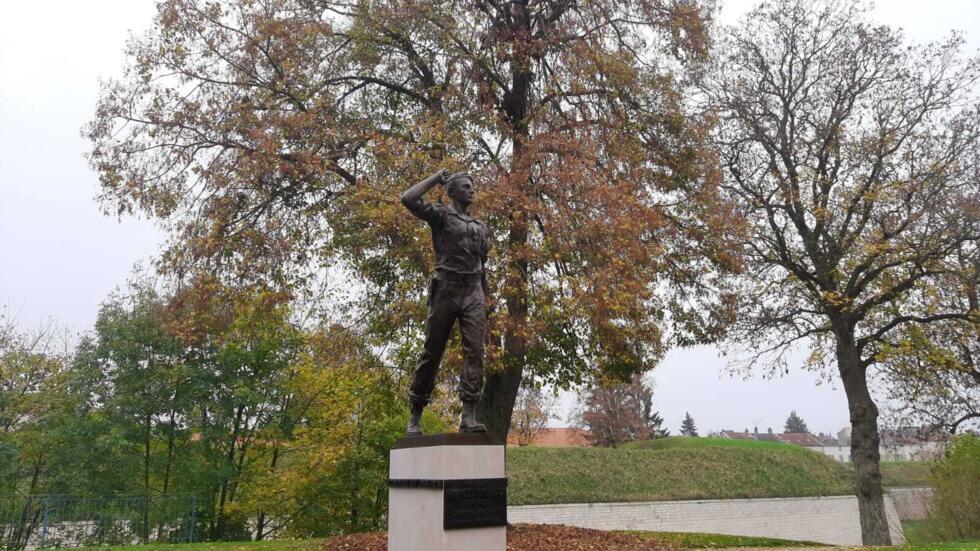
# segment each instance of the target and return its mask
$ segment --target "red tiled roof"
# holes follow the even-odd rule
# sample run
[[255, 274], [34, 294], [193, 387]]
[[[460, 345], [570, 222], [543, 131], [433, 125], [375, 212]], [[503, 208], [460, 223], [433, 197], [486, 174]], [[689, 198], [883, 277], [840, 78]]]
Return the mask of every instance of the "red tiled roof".
[[881, 438], [882, 444], [892, 446], [904, 444], [920, 444], [930, 442], [946, 442], [952, 440], [954, 436], [944, 433], [939, 433], [924, 427], [920, 428], [887, 429], [881, 431]]
[[722, 431], [723, 436], [731, 439], [752, 440], [756, 439], [752, 433], [747, 432]]
[[[585, 437], [586, 433], [583, 429], [575, 428], [548, 428], [533, 439], [529, 445], [539, 447], [584, 447], [590, 445]], [[511, 431], [508, 436], [508, 444], [517, 446], [517, 435]]]

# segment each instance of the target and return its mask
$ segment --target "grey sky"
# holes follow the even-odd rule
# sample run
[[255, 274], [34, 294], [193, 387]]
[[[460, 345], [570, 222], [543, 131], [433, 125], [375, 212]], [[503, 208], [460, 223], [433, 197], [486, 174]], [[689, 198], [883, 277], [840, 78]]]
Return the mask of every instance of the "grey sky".
[[[99, 305], [111, 290], [126, 281], [135, 264], [153, 258], [165, 236], [150, 222], [131, 218], [120, 220], [102, 215], [94, 201], [98, 181], [81, 156], [89, 147], [78, 131], [92, 116], [100, 77], [118, 75], [123, 62], [122, 47], [130, 31], [141, 32], [147, 28], [155, 11], [153, 0], [67, 0], [40, 2], [0, 1], [0, 251], [0, 305], [7, 305], [21, 324], [32, 325], [50, 317], [80, 332], [92, 326]], [[832, 380], [815, 387], [817, 376], [797, 369], [805, 354], [798, 354], [787, 376], [769, 381], [756, 374], [745, 380], [722, 373], [725, 363], [711, 347], [672, 352], [654, 373], [656, 405], [675, 434], [686, 411], [690, 412], [701, 430], [769, 428], [780, 430], [791, 408], [797, 410], [813, 431], [836, 431], [848, 422], [844, 392]], [[879, 22], [904, 28], [911, 41], [939, 40], [955, 28], [965, 32], [970, 53], [980, 50], [980, 3], [975, 0], [882, 0], [874, 11]], [[724, 0], [722, 22], [732, 23], [755, 3], [748, 0]]]

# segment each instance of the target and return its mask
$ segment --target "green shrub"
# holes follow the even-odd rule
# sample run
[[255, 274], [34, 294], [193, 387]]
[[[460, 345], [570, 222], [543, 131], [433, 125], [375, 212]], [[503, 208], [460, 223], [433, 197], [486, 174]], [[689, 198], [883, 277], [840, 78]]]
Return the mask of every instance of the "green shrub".
[[886, 462], [882, 461], [880, 467], [884, 486], [889, 488], [904, 487], [931, 487], [933, 483], [932, 475], [932, 471], [935, 461], [912, 461]]
[[980, 538], [980, 438], [967, 434], [959, 437], [952, 443], [944, 459], [937, 463], [933, 473], [935, 493], [933, 511], [927, 523], [928, 529], [944, 540], [971, 539]]

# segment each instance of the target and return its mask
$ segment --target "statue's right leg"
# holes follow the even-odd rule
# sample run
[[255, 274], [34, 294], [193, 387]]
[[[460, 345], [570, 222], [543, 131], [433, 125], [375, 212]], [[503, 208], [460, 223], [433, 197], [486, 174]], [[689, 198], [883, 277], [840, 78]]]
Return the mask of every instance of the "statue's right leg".
[[426, 334], [423, 352], [416, 367], [409, 395], [412, 413], [407, 430], [408, 435], [422, 434], [421, 423], [421, 411], [429, 403], [436, 379], [437, 371], [455, 320], [456, 314], [452, 297], [441, 291], [445, 283], [438, 280], [433, 280], [430, 289], [426, 322]]

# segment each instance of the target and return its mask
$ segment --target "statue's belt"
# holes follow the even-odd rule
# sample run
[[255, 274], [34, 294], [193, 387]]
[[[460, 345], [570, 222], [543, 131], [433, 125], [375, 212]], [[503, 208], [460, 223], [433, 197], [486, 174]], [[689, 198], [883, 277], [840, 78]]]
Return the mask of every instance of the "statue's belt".
[[447, 282], [464, 285], [471, 285], [480, 284], [482, 281], [482, 273], [463, 273], [441, 270], [437, 270], [434, 275], [434, 279]]

